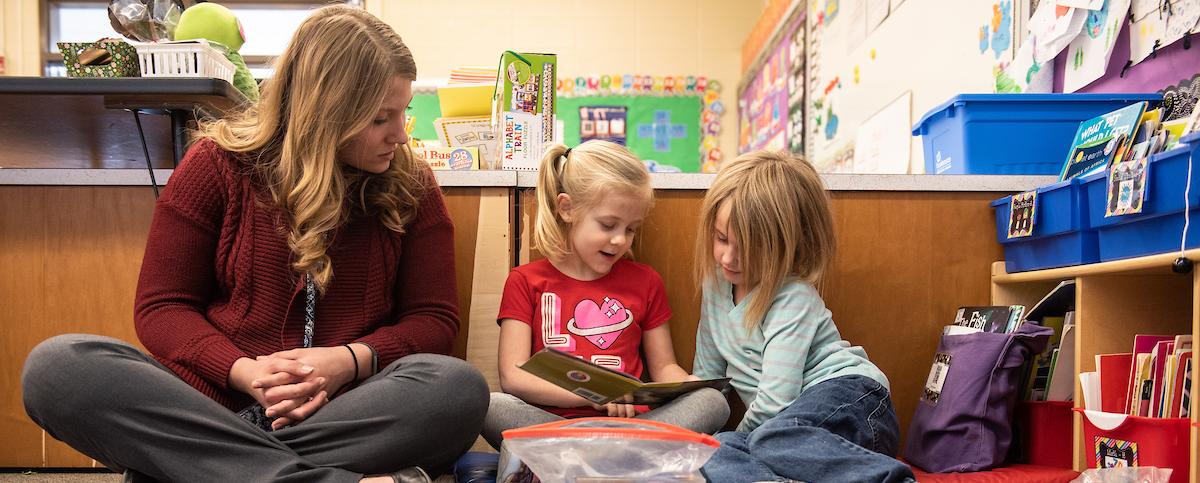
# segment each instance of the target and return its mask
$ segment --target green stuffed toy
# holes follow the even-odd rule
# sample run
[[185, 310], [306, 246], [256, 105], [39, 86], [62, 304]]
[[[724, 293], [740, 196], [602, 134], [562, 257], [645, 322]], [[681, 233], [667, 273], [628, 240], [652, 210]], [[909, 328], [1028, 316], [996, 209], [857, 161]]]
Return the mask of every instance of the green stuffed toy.
[[199, 3], [183, 11], [174, 33], [174, 40], [205, 39], [212, 43], [219, 44], [217, 48], [223, 48], [226, 58], [235, 65], [233, 85], [251, 101], [257, 101], [259, 97], [258, 87], [239, 51], [245, 40], [241, 25], [232, 11], [221, 5], [213, 3]]

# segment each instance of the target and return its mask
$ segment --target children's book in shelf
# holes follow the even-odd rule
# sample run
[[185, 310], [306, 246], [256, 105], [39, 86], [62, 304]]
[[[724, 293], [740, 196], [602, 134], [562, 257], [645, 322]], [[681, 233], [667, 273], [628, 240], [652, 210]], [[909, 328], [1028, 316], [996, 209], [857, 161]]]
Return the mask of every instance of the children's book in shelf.
[[1011, 306], [995, 306], [959, 307], [953, 325], [975, 329], [982, 332], [1003, 333], [1012, 333], [1023, 319], [1025, 307], [1021, 305], [1013, 305]]
[[1060, 180], [1067, 180], [1103, 171], [1110, 163], [1122, 161], [1132, 145], [1147, 105], [1144, 100], [1081, 123], [1078, 129], [1060, 175]]
[[664, 403], [691, 391], [706, 387], [722, 390], [728, 385], [728, 378], [693, 381], [649, 383], [643, 382], [627, 374], [597, 365], [561, 351], [547, 348], [536, 353], [520, 368], [586, 399], [595, 404], [605, 404], [615, 401], [643, 405], [655, 405]]

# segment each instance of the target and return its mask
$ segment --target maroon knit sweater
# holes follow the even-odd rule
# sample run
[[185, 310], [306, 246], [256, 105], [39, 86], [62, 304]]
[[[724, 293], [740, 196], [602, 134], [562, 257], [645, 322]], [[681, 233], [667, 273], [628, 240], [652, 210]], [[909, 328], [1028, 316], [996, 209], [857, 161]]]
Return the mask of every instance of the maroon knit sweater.
[[[140, 340], [155, 358], [196, 389], [232, 410], [252, 403], [252, 398], [228, 386], [228, 375], [235, 360], [301, 347], [304, 318], [304, 278], [290, 267], [293, 256], [287, 245], [285, 219], [262, 190], [255, 188], [231, 155], [209, 140], [199, 141], [189, 150], [157, 202], [146, 246], [135, 302], [135, 325]], [[375, 218], [359, 217], [337, 230], [329, 250], [334, 276], [324, 296], [317, 301], [314, 346], [331, 346], [358, 341], [376, 348], [380, 368], [405, 355], [416, 353], [450, 353], [459, 324], [454, 263], [452, 224], [431, 171], [425, 172], [427, 182], [415, 218], [407, 224], [403, 236], [388, 229]]]

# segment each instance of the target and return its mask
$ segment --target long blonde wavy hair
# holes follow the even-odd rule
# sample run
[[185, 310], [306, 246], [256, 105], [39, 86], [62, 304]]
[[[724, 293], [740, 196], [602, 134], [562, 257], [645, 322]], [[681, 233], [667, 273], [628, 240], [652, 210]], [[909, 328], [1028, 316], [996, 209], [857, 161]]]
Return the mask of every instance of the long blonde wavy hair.
[[816, 170], [803, 158], [785, 153], [758, 151], [742, 155], [722, 166], [703, 200], [695, 254], [696, 275], [703, 285], [717, 278], [716, 261], [712, 254], [717, 213], [725, 202], [731, 207], [728, 223], [729, 237], [736, 241], [740, 257], [740, 264], [747, 287], [757, 290], [750, 298], [743, 322], [748, 330], [756, 328], [764, 317], [780, 287], [791, 278], [815, 283], [831, 262], [836, 244], [829, 197]]
[[571, 197], [572, 212], [583, 212], [597, 205], [605, 194], [612, 193], [626, 194], [645, 200], [647, 209], [653, 204], [653, 192], [651, 188], [649, 174], [644, 164], [625, 147], [608, 141], [592, 140], [570, 149], [561, 144], [551, 145], [546, 151], [540, 163], [536, 192], [537, 204], [537, 219], [532, 231], [532, 247], [552, 261], [560, 261], [572, 252], [569, 241], [570, 225], [559, 216], [557, 194], [564, 193]]
[[327, 251], [335, 229], [355, 216], [377, 216], [388, 229], [403, 233], [404, 225], [413, 218], [424, 181], [423, 167], [407, 146], [400, 147], [389, 168], [382, 174], [370, 174], [343, 165], [336, 158], [337, 150], [370, 124], [380, 108], [394, 76], [416, 80], [416, 66], [410, 51], [392, 28], [365, 10], [340, 4], [319, 8], [301, 23], [283, 54], [274, 62], [275, 74], [264, 82], [260, 101], [237, 114], [201, 126], [199, 136], [210, 138], [227, 151], [242, 153], [256, 183], [268, 192], [272, 200], [289, 218], [288, 244], [294, 256], [292, 267], [300, 273], [310, 273], [323, 294], [334, 273]]

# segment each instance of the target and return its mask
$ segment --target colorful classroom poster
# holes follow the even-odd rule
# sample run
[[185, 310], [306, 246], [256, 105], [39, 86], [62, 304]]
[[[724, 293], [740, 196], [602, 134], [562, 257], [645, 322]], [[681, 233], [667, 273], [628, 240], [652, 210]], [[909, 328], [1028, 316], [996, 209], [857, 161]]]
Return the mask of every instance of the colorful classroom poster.
[[414, 128], [410, 134], [412, 138], [423, 141], [433, 141], [438, 139], [436, 130], [434, 126], [434, 121], [441, 117], [440, 105], [436, 91], [429, 90], [421, 92], [415, 92], [409, 108], [408, 117]]
[[[793, 114], [794, 106], [803, 102], [803, 48], [802, 29], [804, 17], [800, 16], [791, 23], [784, 32], [756, 75], [752, 77], [739, 96], [739, 139], [738, 152], [742, 153], [760, 149], [775, 150], [791, 149], [802, 144], [802, 139], [791, 139], [788, 134], [795, 132], [797, 126], [791, 120], [793, 116], [803, 117], [798, 113]], [[795, 67], [800, 67], [799, 77], [795, 71]], [[801, 59], [799, 66], [795, 66], [797, 58]], [[801, 90], [797, 100], [797, 89]]]
[[1074, 92], [1086, 86], [1104, 75], [1117, 38], [1125, 22], [1130, 6], [1130, 0], [1104, 0], [1101, 9], [1088, 11], [1082, 32], [1068, 45], [1063, 85], [1063, 92]]
[[796, 22], [795, 30], [789, 38], [791, 45], [789, 49], [787, 82], [788, 100], [788, 127], [785, 134], [787, 138], [788, 150], [794, 153], [805, 153], [805, 103], [807, 99], [805, 80], [807, 55], [803, 12]]
[[701, 132], [701, 112], [703, 108], [701, 97], [693, 95], [665, 96], [647, 96], [608, 95], [596, 96], [559, 97], [557, 101], [557, 118], [561, 122], [563, 143], [572, 147], [582, 142], [580, 109], [588, 108], [590, 117], [593, 108], [625, 108], [624, 129], [627, 147], [654, 171], [663, 172], [700, 172]]
[[581, 143], [591, 140], [603, 140], [626, 146], [627, 107], [621, 106], [585, 106], [579, 108], [580, 125], [579, 130]]

